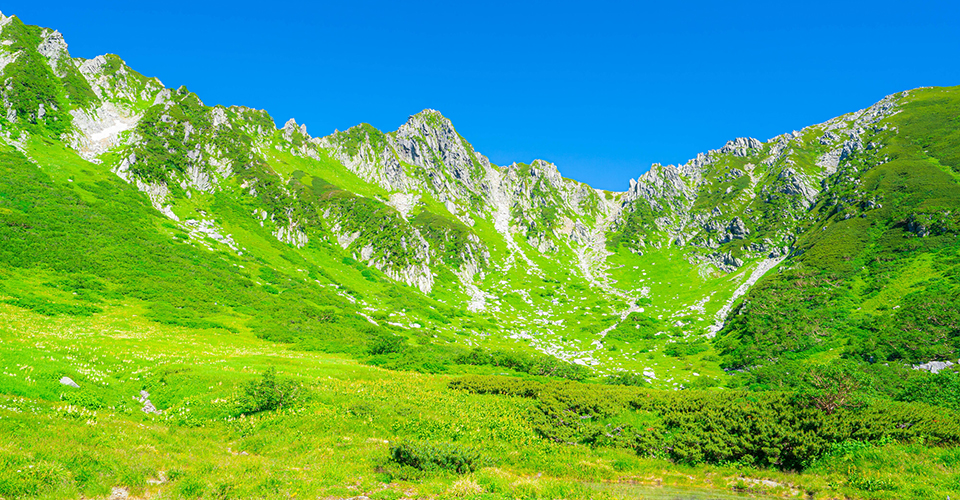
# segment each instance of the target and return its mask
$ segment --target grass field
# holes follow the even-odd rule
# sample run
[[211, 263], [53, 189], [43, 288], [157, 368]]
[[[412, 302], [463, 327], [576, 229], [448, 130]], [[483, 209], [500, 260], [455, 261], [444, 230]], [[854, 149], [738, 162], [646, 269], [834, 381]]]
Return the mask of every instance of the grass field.
[[[107, 498], [115, 488], [124, 488], [134, 496], [154, 498], [346, 498], [363, 495], [373, 498], [738, 498], [737, 491], [780, 497], [847, 498], [917, 498], [960, 493], [960, 450], [893, 442], [852, 445], [826, 456], [801, 474], [740, 464], [685, 466], [615, 448], [557, 443], [539, 436], [528, 417], [536, 405], [530, 399], [471, 394], [449, 389], [449, 376], [394, 372], [365, 366], [341, 357], [294, 351], [246, 335], [157, 325], [142, 318], [134, 305], [89, 317], [47, 317], [0, 305], [0, 363], [4, 390], [0, 407], [0, 472], [0, 497]], [[390, 446], [403, 441], [444, 443], [473, 448], [481, 457], [475, 470], [465, 474], [409, 469], [390, 461]], [[258, 379], [269, 366], [300, 387], [300, 397], [287, 408], [240, 416], [238, 399], [243, 383]], [[145, 389], [161, 415], [144, 414], [135, 398]], [[64, 375], [77, 382], [79, 390], [58, 383]]]

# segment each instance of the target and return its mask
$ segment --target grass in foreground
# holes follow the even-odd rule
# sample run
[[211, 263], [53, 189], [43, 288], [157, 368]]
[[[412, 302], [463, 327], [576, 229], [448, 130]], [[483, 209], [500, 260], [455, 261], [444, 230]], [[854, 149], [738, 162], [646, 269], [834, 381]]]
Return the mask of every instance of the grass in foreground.
[[[894, 442], [846, 445], [832, 450], [801, 474], [742, 464], [682, 466], [664, 459], [642, 458], [631, 450], [600, 446], [571, 445], [543, 438], [534, 425], [536, 402], [528, 398], [472, 394], [448, 388], [451, 377], [386, 371], [334, 356], [294, 351], [250, 336], [157, 325], [131, 315], [132, 309], [110, 309], [91, 317], [49, 318], [2, 304], [0, 311], [0, 436], [0, 498], [105, 498], [117, 487], [144, 498], [269, 498], [284, 497], [347, 498], [363, 494], [371, 498], [698, 498], [698, 491], [712, 491], [709, 499], [741, 493], [822, 498], [895, 498], [957, 495], [960, 490], [960, 450]], [[475, 457], [460, 473], [441, 466], [422, 471], [391, 459], [391, 451], [404, 442], [462, 451]], [[279, 380], [294, 381], [300, 393], [295, 403], [270, 411], [250, 412], [244, 385], [263, 380], [264, 370], [275, 368]], [[145, 415], [135, 399], [143, 389], [163, 414]], [[78, 382], [80, 390], [58, 384], [63, 375]]]

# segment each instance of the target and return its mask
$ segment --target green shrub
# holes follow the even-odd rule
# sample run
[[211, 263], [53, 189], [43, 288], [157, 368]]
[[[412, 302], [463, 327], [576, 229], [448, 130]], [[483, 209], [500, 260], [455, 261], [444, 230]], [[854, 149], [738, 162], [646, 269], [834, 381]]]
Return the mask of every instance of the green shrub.
[[678, 357], [691, 356], [705, 351], [708, 349], [708, 345], [706, 341], [702, 339], [696, 339], [688, 342], [684, 341], [670, 343], [664, 348], [664, 353], [669, 356]]
[[662, 323], [661, 321], [638, 312], [634, 312], [629, 315], [612, 330], [607, 334], [607, 338], [624, 342], [636, 343], [652, 339], [659, 330]]
[[603, 383], [609, 385], [634, 386], [644, 386], [649, 385], [646, 379], [640, 374], [631, 372], [621, 371], [604, 377]]
[[374, 356], [397, 353], [403, 351], [406, 345], [406, 339], [402, 337], [387, 333], [375, 336], [368, 346], [367, 353]]
[[859, 374], [853, 366], [843, 363], [832, 363], [827, 365], [815, 366], [805, 374], [799, 395], [803, 399], [807, 400], [813, 406], [829, 415], [840, 409], [857, 405], [859, 397], [859, 391], [862, 386]]
[[943, 371], [937, 374], [931, 374], [918, 369], [913, 377], [906, 380], [902, 387], [894, 397], [898, 401], [921, 402], [960, 411], [960, 372]]
[[392, 370], [413, 371], [424, 373], [445, 373], [449, 367], [464, 351], [462, 347], [454, 345], [438, 345], [429, 343], [429, 338], [420, 337], [423, 343], [415, 348], [407, 348], [406, 341], [403, 337], [390, 336], [387, 342], [392, 343], [394, 339], [398, 339], [403, 343], [402, 347], [394, 349], [388, 345], [382, 347], [390, 352], [372, 355], [366, 360], [369, 364]]
[[295, 381], [277, 378], [275, 368], [271, 367], [264, 372], [259, 380], [246, 382], [241, 386], [238, 401], [238, 405], [241, 414], [249, 414], [266, 411], [281, 409], [285, 406], [289, 406], [297, 400], [301, 388]]
[[452, 443], [434, 443], [423, 441], [419, 442], [403, 442], [390, 447], [390, 460], [398, 464], [426, 472], [449, 472], [464, 474], [477, 470], [482, 465], [482, 458], [480, 454], [471, 448]]
[[496, 350], [488, 350], [478, 347], [456, 358], [455, 362], [459, 364], [480, 366], [487, 365], [508, 368], [523, 373], [540, 376], [544, 376], [574, 380], [583, 380], [589, 373], [588, 369], [579, 365], [560, 360], [552, 356], [533, 354], [523, 352]]
[[90, 316], [102, 312], [102, 309], [96, 306], [81, 304], [68, 304], [53, 302], [41, 297], [26, 296], [3, 300], [2, 302], [22, 308], [31, 310], [39, 314], [52, 317], [61, 315], [76, 316]]
[[530, 415], [535, 428], [544, 438], [559, 442], [633, 449], [639, 455], [663, 457], [682, 463], [746, 463], [799, 471], [834, 449], [833, 445], [853, 440], [881, 444], [890, 440], [954, 446], [960, 443], [960, 417], [957, 413], [923, 404], [870, 400], [855, 407], [838, 406], [828, 413], [802, 394], [783, 392], [713, 391], [709, 390], [657, 391], [621, 386], [595, 385], [564, 381], [543, 383], [507, 377], [469, 376], [451, 381], [451, 388], [482, 394], [493, 394], [529, 398], [537, 401], [538, 410]]
[[60, 397], [63, 401], [92, 410], [98, 410], [107, 406], [103, 399], [97, 395], [79, 389], [61, 393]]

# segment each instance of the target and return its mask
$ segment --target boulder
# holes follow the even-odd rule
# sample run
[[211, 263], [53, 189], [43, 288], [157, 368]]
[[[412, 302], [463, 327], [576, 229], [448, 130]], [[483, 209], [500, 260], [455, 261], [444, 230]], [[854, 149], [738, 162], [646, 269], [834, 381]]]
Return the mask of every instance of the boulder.
[[149, 413], [160, 415], [162, 412], [155, 407], [149, 399], [149, 394], [146, 390], [141, 390], [137, 399], [143, 406], [141, 410], [145, 413], [151, 414]]
[[59, 380], [60, 384], [76, 388], [79, 388], [79, 385], [70, 378], [65, 376]]
[[918, 365], [914, 365], [913, 368], [916, 370], [924, 370], [929, 372], [933, 374], [936, 374], [945, 369], [955, 365], [955, 363], [948, 361], [940, 362], [942, 361], [932, 361]]

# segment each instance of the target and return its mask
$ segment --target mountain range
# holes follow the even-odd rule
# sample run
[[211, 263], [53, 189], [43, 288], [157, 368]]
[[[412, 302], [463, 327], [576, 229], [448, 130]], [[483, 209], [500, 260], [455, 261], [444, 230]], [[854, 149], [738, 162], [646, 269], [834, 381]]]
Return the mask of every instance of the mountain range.
[[[105, 307], [129, 307], [163, 324], [253, 332], [264, 338], [326, 351], [362, 354], [373, 339], [394, 338], [449, 354], [473, 348], [541, 353], [601, 374], [636, 372], [660, 387], [722, 383], [723, 372], [785, 360], [839, 356], [864, 360], [915, 363], [955, 360], [960, 346], [960, 241], [959, 88], [919, 88], [887, 96], [871, 107], [768, 139], [736, 138], [681, 165], [653, 165], [618, 192], [599, 190], [561, 175], [557, 165], [540, 160], [496, 166], [472, 146], [439, 111], [424, 109], [395, 131], [383, 132], [365, 123], [319, 138], [292, 119], [279, 129], [267, 112], [242, 106], [208, 106], [185, 87], [171, 89], [129, 67], [116, 54], [74, 59], [60, 33], [2, 16], [0, 23], [3, 113], [0, 122], [4, 174], [0, 199], [2, 290], [8, 303], [51, 314], [96, 314]], [[406, 361], [384, 352], [379, 364], [402, 367]]]

